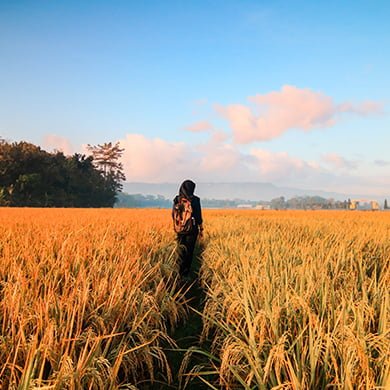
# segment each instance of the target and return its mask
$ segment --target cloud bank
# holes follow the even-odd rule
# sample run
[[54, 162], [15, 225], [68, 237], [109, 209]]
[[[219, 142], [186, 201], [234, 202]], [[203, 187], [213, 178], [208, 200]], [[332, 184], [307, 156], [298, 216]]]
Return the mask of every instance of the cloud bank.
[[[332, 98], [320, 92], [288, 85], [284, 85], [280, 90], [248, 97], [248, 104], [214, 105], [214, 119], [224, 119], [229, 125], [228, 131], [222, 131], [210, 120], [199, 120], [185, 127], [184, 131], [195, 133], [208, 133], [208, 140], [201, 143], [172, 142], [159, 138], [149, 138], [141, 134], [128, 134], [120, 142], [125, 151], [123, 160], [127, 181], [158, 182], [178, 182], [189, 177], [197, 181], [210, 182], [271, 182], [277, 185], [343, 191], [365, 189], [362, 183], [370, 183], [372, 190], [386, 192], [384, 181], [380, 178], [372, 179], [357, 176], [358, 161], [350, 160], [336, 153], [326, 151], [315, 160], [308, 161], [284, 151], [271, 151], [257, 144], [250, 148], [243, 145], [274, 139], [292, 130], [306, 132], [333, 127], [345, 114], [366, 116], [381, 113], [382, 107], [380, 103], [371, 101], [335, 103]], [[383, 167], [387, 165], [387, 161], [379, 160], [374, 163]]]
[[198, 182], [271, 182], [276, 185], [283, 186], [343, 192], [351, 192], [374, 193], [385, 195], [388, 188], [389, 176], [374, 178], [357, 176], [354, 163], [333, 152], [319, 157], [318, 161], [308, 161], [284, 151], [278, 152], [272, 152], [263, 148], [253, 148], [246, 152], [241, 151], [238, 145], [217, 140], [211, 137], [207, 143], [193, 145], [182, 142], [172, 142], [157, 138], [149, 138], [139, 134], [128, 134], [120, 143], [125, 149], [123, 160], [126, 176], [128, 182], [148, 182], [152, 183], [173, 182], [177, 183], [189, 177]]
[[316, 92], [309, 89], [301, 89], [294, 86], [284, 85], [280, 91], [272, 92], [262, 95], [257, 95], [247, 98], [251, 105], [233, 104], [225, 106], [216, 105], [215, 109], [218, 114], [227, 121], [232, 131], [236, 143], [243, 144], [259, 141], [267, 141], [278, 137], [292, 129], [308, 132], [317, 129], [334, 126], [342, 114], [348, 114], [367, 115], [380, 113], [382, 109], [381, 103], [369, 101], [358, 103], [344, 102], [337, 105], [332, 98], [320, 92]]
[[[286, 150], [274, 151], [267, 150], [266, 144], [259, 145], [258, 141], [267, 141], [281, 136], [291, 130], [298, 130], [304, 133], [333, 126], [344, 115], [368, 115], [380, 113], [382, 108], [379, 103], [367, 101], [358, 103], [346, 102], [336, 104], [332, 98], [320, 92], [286, 85], [278, 91], [248, 97], [249, 104], [215, 105], [212, 119], [195, 121], [182, 129], [182, 134], [195, 133], [192, 137], [196, 140], [196, 133], [205, 133], [197, 143], [169, 141], [160, 137], [148, 137], [139, 133], [128, 133], [120, 141], [121, 147], [125, 150], [122, 160], [127, 181], [132, 182], [148, 182], [152, 183], [173, 182], [177, 183], [187, 178], [200, 182], [272, 182], [276, 185], [333, 191], [361, 191], [367, 193], [367, 184], [373, 192], [385, 194], [388, 189], [389, 175], [383, 176], [385, 170], [390, 164], [387, 160], [375, 160], [374, 165], [382, 168], [382, 176], [378, 177], [359, 175], [358, 169], [362, 162], [349, 159], [331, 151], [325, 151], [314, 160], [306, 160], [288, 152], [288, 144]], [[45, 147], [61, 150], [66, 154], [72, 154], [73, 148], [66, 138], [53, 134], [47, 134], [44, 140]], [[222, 131], [220, 125], [221, 118], [228, 122], [230, 128]], [[213, 121], [218, 120], [218, 127]]]

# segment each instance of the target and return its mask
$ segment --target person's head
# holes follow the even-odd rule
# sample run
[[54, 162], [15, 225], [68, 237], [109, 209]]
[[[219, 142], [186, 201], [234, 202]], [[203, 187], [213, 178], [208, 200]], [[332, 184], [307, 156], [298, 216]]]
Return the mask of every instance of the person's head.
[[194, 194], [195, 186], [196, 186], [194, 182], [190, 180], [185, 180], [181, 185], [179, 191], [179, 195], [181, 195], [187, 198], [191, 198]]

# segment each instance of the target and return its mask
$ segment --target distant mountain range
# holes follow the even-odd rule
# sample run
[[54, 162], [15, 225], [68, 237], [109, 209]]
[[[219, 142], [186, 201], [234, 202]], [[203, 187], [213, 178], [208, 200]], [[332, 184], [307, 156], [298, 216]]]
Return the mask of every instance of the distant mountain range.
[[[297, 188], [281, 187], [276, 186], [271, 183], [197, 183], [195, 193], [202, 198], [215, 199], [238, 199], [252, 201], [269, 201], [272, 199], [283, 196], [287, 199], [298, 196], [319, 196], [327, 199], [331, 198], [342, 201], [349, 198], [354, 199], [373, 199], [373, 195], [355, 194], [347, 194], [317, 190], [306, 190]], [[178, 192], [179, 184], [171, 183], [140, 183], [132, 182], [130, 183], [124, 183], [123, 191], [130, 194], [157, 195], [161, 195], [171, 200]], [[382, 202], [385, 197], [374, 197], [374, 199]]]

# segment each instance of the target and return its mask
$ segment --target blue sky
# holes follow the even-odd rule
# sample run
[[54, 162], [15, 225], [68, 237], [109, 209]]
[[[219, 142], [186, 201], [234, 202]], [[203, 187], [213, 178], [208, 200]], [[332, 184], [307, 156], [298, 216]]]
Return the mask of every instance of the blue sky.
[[49, 149], [58, 148], [68, 153], [84, 150], [84, 145], [119, 140], [126, 149], [124, 160], [128, 181], [179, 181], [188, 176], [201, 181], [269, 181], [282, 185], [385, 195], [390, 192], [389, 116], [388, 111], [390, 88], [390, 29], [388, 21], [390, 6], [386, 1], [164, 1], [8, 1], [0, 0], [0, 136], [13, 141], [28, 140]]

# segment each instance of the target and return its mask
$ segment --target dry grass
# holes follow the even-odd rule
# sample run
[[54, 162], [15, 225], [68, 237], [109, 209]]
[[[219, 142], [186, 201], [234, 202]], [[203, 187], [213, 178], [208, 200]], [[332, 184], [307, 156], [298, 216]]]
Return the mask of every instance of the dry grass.
[[212, 339], [212, 358], [205, 371], [218, 373], [218, 388], [301, 389], [323, 389], [327, 388], [358, 389], [389, 388], [390, 338], [389, 328], [390, 244], [390, 213], [337, 212], [221, 212], [208, 220], [210, 236], [203, 260], [202, 278], [208, 296], [204, 314], [204, 336]]
[[115, 388], [121, 383], [136, 385], [140, 380], [153, 380], [156, 372], [163, 373], [165, 381], [170, 382], [171, 372], [161, 345], [174, 343], [167, 335], [167, 325], [174, 325], [184, 314], [185, 304], [175, 285], [176, 270], [168, 211], [76, 210], [0, 209], [0, 323], [1, 327], [0, 350], [0, 383], [3, 388], [88, 388], [92, 389]]
[[[210, 363], [185, 369], [215, 388], [304, 389], [368, 389], [389, 387], [389, 357], [390, 213], [332, 212], [209, 211], [205, 213], [206, 236], [201, 277], [207, 296], [205, 308], [203, 337], [212, 340], [211, 350], [204, 351], [193, 347], [189, 353], [203, 353]], [[171, 372], [163, 347], [175, 345], [169, 337], [167, 327], [173, 326], [186, 314], [186, 301], [176, 284], [177, 278], [170, 213], [166, 210], [122, 210], [0, 209], [0, 384], [2, 388], [81, 389], [98, 389], [135, 388], [146, 381], [171, 381]]]

